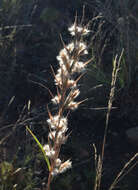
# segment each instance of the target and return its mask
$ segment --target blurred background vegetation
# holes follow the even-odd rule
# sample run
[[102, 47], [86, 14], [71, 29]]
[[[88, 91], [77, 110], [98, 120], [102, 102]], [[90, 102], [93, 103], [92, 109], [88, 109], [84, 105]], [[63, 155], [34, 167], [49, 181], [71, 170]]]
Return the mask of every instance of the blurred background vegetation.
[[[138, 0], [86, 0], [59, 0], [1, 0], [0, 3], [0, 114], [0, 135], [1, 157], [1, 176], [4, 176], [0, 182], [4, 184], [6, 180], [10, 178], [8, 186], [0, 186], [1, 189], [31, 189], [34, 187], [26, 184], [33, 180], [40, 186], [37, 177], [37, 173], [33, 176], [36, 169], [36, 164], [40, 165], [41, 157], [37, 151], [38, 159], [29, 154], [32, 144], [29, 136], [25, 130], [25, 125], [30, 125], [38, 136], [42, 138], [45, 143], [47, 131], [46, 124], [47, 113], [46, 106], [50, 101], [50, 96], [47, 87], [54, 93], [55, 90], [53, 82], [53, 78], [50, 66], [56, 69], [57, 65], [56, 57], [59, 51], [63, 47], [59, 36], [61, 33], [65, 42], [70, 40], [67, 30], [74, 20], [74, 17], [77, 10], [78, 18], [82, 16], [83, 5], [85, 5], [85, 22], [91, 21], [90, 30], [92, 30], [88, 39], [89, 49], [89, 58], [94, 57], [93, 62], [89, 64], [86, 74], [80, 83], [81, 94], [81, 98], [89, 97], [87, 103], [81, 106], [79, 111], [71, 116], [71, 127], [81, 125], [79, 128], [75, 127], [74, 132], [81, 134], [85, 121], [90, 121], [90, 123], [97, 127], [103, 123], [109, 94], [111, 80], [112, 64], [113, 57], [121, 52], [124, 47], [124, 53], [119, 74], [115, 101], [113, 106], [117, 107], [112, 114], [112, 120], [121, 125], [131, 125], [135, 126], [138, 122], [138, 27]], [[16, 183], [14, 179], [14, 172], [22, 166], [24, 168], [19, 171], [20, 178], [26, 179], [27, 173], [24, 171], [29, 172], [27, 180], [30, 181], [24, 183], [22, 187], [17, 186], [13, 187]], [[88, 170], [86, 176], [84, 168], [83, 176], [88, 179], [88, 187], [90, 183], [90, 174], [95, 175]], [[65, 184], [64, 180], [61, 180], [62, 186], [68, 190], [73, 188]], [[67, 175], [67, 182], [75, 179], [77, 174], [73, 172], [71, 180]], [[27, 104], [30, 99], [32, 108], [28, 111]], [[19, 162], [19, 158], [14, 159], [14, 155], [23, 159], [23, 163]], [[34, 166], [28, 171], [28, 162]], [[91, 128], [87, 123], [88, 128], [94, 133], [95, 127]], [[103, 131], [104, 124], [102, 128], [96, 128], [97, 131]], [[74, 139], [69, 143], [69, 147], [73, 145]], [[23, 143], [28, 144], [27, 149]], [[13, 163], [17, 163], [15, 169]], [[24, 155], [20, 155], [23, 150]], [[34, 153], [36, 148], [34, 144]], [[13, 145], [14, 149], [10, 150]], [[5, 171], [9, 171], [7, 175]]]

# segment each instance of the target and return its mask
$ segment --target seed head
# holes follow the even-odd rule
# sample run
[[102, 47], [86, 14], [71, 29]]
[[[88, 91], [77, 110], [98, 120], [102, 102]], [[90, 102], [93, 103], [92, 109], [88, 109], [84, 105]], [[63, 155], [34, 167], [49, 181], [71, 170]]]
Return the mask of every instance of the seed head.
[[59, 104], [61, 99], [61, 96], [59, 94], [58, 96], [56, 95], [55, 97], [50, 100], [54, 103], [52, 104]]
[[58, 167], [61, 165], [61, 161], [58, 157], [55, 161], [55, 166]]
[[54, 168], [52, 172], [51, 173], [52, 176], [55, 176], [59, 174], [59, 172], [58, 168]]
[[60, 165], [59, 169], [59, 173], [62, 173], [66, 171], [66, 170], [71, 168], [72, 166], [72, 162], [69, 160], [66, 161]]
[[72, 73], [76, 73], [74, 72], [79, 73], [85, 70], [85, 66], [87, 66], [82, 62], [79, 61], [75, 63], [72, 69]]
[[79, 103], [72, 101], [68, 104], [67, 108], [68, 106], [68, 109], [74, 110], [78, 108], [78, 104]]
[[78, 34], [79, 35], [85, 36], [86, 35], [91, 31], [89, 30], [88, 30], [86, 26], [82, 27], [83, 26], [76, 26], [76, 23], [74, 24], [70, 27], [68, 29], [71, 35], [74, 36]]
[[48, 158], [53, 158], [55, 156], [55, 152], [52, 147], [51, 149], [50, 147], [47, 143], [47, 145], [44, 145], [43, 148], [45, 152], [46, 156], [50, 157]]
[[65, 117], [61, 117], [61, 119], [59, 115], [54, 115], [56, 116], [53, 116], [47, 120], [48, 123], [51, 129], [56, 130], [58, 128], [59, 129], [63, 129], [61, 128], [67, 127], [67, 118]]

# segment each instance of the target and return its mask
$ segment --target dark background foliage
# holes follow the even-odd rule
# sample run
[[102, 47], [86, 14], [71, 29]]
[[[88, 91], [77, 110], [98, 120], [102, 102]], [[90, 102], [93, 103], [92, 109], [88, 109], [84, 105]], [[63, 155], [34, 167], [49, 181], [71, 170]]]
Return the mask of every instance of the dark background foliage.
[[[138, 121], [138, 39], [138, 0], [114, 0], [110, 1], [104, 0], [69, 0], [44, 0], [1, 0], [0, 3], [0, 114], [0, 125], [2, 144], [15, 144], [14, 135], [15, 135], [23, 140], [26, 135], [24, 127], [27, 124], [31, 125], [38, 136], [43, 136], [43, 140], [47, 139], [44, 137], [47, 133], [46, 123], [47, 113], [46, 106], [50, 101], [50, 96], [48, 88], [54, 93], [55, 89], [53, 81], [53, 75], [51, 71], [51, 66], [57, 70], [57, 62], [56, 57], [62, 46], [60, 38], [61, 33], [65, 43], [70, 41], [70, 37], [67, 31], [68, 26], [70, 26], [74, 20], [74, 17], [77, 10], [78, 19], [81, 19], [84, 4], [85, 6], [85, 23], [91, 20], [90, 35], [88, 39], [89, 49], [89, 56], [94, 58], [93, 62], [89, 64], [86, 76], [80, 81], [81, 99], [88, 97], [88, 101], [76, 112], [70, 117], [70, 128], [74, 130], [73, 133], [75, 134], [69, 142], [69, 151], [71, 151], [73, 146], [78, 146], [74, 136], [76, 135], [85, 136], [84, 141], [90, 139], [99, 142], [103, 133], [105, 116], [111, 81], [112, 63], [113, 57], [121, 52], [124, 47], [124, 54], [122, 59], [121, 68], [118, 79], [115, 99], [113, 107], [118, 107], [112, 113], [111, 126], [111, 130], [123, 134], [124, 130], [132, 126], [136, 126]], [[15, 149], [13, 152], [17, 151], [17, 147], [21, 146], [22, 143], [17, 139]], [[27, 104], [30, 99], [31, 103], [31, 109], [28, 114]], [[89, 171], [82, 173], [86, 178], [85, 174], [95, 175]], [[90, 184], [90, 176], [87, 175], [88, 185]], [[73, 172], [73, 181], [77, 174]], [[96, 136], [90, 135], [88, 139], [89, 131]], [[77, 151], [83, 152], [85, 148], [83, 148]], [[7, 160], [10, 154], [13, 157], [12, 153], [8, 153]], [[70, 181], [68, 175], [65, 180]], [[4, 127], [10, 124], [10, 127]], [[62, 185], [66, 183], [61, 181]], [[71, 153], [75, 155], [78, 153]], [[6, 137], [3, 141], [3, 137]]]

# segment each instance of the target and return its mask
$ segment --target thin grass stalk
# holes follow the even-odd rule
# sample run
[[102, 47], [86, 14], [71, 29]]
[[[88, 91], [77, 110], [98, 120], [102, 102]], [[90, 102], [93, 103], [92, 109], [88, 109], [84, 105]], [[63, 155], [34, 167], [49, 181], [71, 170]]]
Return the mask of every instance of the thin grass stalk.
[[113, 68], [112, 77], [111, 88], [108, 104], [108, 108], [106, 116], [106, 121], [104, 135], [102, 150], [101, 159], [103, 164], [104, 155], [106, 140], [108, 128], [110, 113], [111, 113], [112, 105], [114, 98], [116, 85], [116, 81], [117, 79], [118, 73], [120, 69], [121, 60], [124, 50], [122, 50], [121, 54], [118, 61], [117, 62], [117, 57], [119, 56], [116, 56], [113, 62]]
[[98, 164], [97, 162], [96, 180], [94, 188], [94, 190], [100, 190], [101, 182], [102, 173], [104, 157], [105, 147], [107, 136], [109, 120], [110, 114], [112, 107], [113, 100], [114, 100], [116, 80], [117, 80], [118, 72], [120, 69], [121, 60], [124, 50], [123, 49], [119, 58], [119, 60], [117, 54], [115, 58], [113, 61], [113, 67], [112, 76], [111, 87], [109, 99], [108, 103], [108, 107], [106, 116], [106, 120], [104, 134], [103, 140], [102, 147], [101, 155], [99, 155]]
[[94, 152], [94, 156], [95, 166], [96, 172], [95, 179], [94, 190], [98, 189], [97, 188], [97, 183], [98, 185], [97, 181], [98, 182], [97, 178], [98, 179], [97, 166], [97, 160], [98, 154], [97, 153], [97, 149], [95, 145], [96, 144], [93, 144]]
[[[111, 185], [109, 189], [110, 190], [112, 190], [119, 182], [120, 181], [135, 167], [138, 163], [138, 161], [137, 161], [129, 168], [128, 168], [130, 165], [138, 156], [138, 153], [136, 153], [124, 166], [118, 174]], [[127, 168], [129, 169], [126, 171], [125, 171]]]

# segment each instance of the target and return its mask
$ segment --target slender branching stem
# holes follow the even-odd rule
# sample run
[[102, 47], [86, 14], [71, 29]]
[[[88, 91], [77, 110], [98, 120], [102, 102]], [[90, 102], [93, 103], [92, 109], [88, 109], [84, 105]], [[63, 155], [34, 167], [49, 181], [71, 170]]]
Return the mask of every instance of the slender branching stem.
[[101, 153], [101, 155], [99, 155], [97, 163], [96, 172], [96, 176], [94, 190], [100, 190], [101, 183], [102, 171], [103, 169], [104, 155], [106, 142], [108, 129], [109, 119], [111, 111], [114, 98], [115, 92], [115, 87], [118, 74], [118, 72], [120, 68], [121, 60], [124, 50], [122, 50], [120, 57], [116, 56], [114, 60], [113, 61], [113, 67], [112, 76], [111, 87], [109, 99], [108, 103], [108, 107], [106, 116], [106, 120], [104, 134], [102, 146]]

